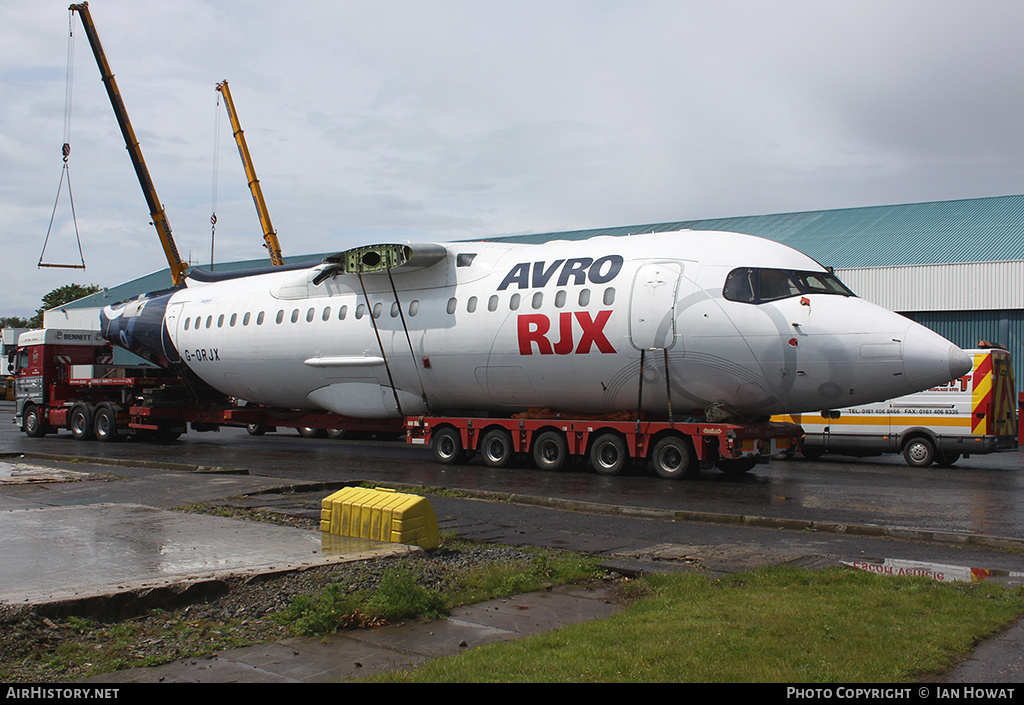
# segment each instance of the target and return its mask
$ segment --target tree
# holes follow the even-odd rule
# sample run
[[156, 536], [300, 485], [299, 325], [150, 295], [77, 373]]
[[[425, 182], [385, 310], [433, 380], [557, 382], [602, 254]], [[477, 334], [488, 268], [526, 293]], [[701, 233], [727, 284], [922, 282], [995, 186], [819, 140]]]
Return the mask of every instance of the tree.
[[0, 317], [0, 329], [13, 328], [31, 328], [29, 320], [19, 317], [11, 316], [9, 317]]
[[53, 290], [42, 297], [43, 306], [38, 309], [33, 317], [28, 322], [30, 328], [42, 328], [44, 311], [56, 308], [94, 293], [100, 291], [102, 287], [95, 285], [89, 285], [69, 284]]

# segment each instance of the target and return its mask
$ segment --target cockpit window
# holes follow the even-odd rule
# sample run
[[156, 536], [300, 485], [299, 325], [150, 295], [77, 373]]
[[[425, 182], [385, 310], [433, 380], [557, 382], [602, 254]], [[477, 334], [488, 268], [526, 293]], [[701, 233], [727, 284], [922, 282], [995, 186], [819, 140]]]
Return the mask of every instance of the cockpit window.
[[855, 295], [831, 273], [757, 268], [739, 268], [730, 272], [726, 279], [722, 294], [727, 300], [756, 304], [783, 299], [804, 294], [830, 294], [846, 296]]

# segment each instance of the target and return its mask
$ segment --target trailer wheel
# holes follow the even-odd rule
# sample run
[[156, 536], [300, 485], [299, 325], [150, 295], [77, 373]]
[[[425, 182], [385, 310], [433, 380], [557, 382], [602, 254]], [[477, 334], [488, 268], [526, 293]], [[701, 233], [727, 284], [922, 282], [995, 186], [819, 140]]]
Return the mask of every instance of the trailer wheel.
[[923, 436], [920, 436], [909, 439], [904, 446], [903, 451], [904, 458], [908, 465], [915, 467], [926, 467], [932, 464], [935, 459], [935, 448], [931, 440]]
[[350, 434], [346, 429], [338, 428], [332, 429], [326, 429], [326, 434], [329, 438], [334, 439], [341, 439], [345, 438]]
[[448, 426], [432, 433], [431, 449], [436, 462], [446, 465], [458, 465], [466, 462], [467, 456], [462, 443], [460, 433], [455, 429]]
[[480, 448], [485, 466], [493, 468], [503, 468], [509, 465], [514, 454], [511, 435], [503, 429], [493, 429], [484, 434], [480, 444]]
[[297, 430], [299, 434], [305, 438], [321, 438], [326, 437], [326, 432], [324, 429], [320, 429], [309, 427], [299, 427]]
[[29, 438], [37, 438], [45, 436], [48, 431], [47, 425], [43, 424], [40, 418], [38, 409], [34, 404], [29, 404], [23, 409], [22, 424], [22, 430]]
[[651, 460], [653, 468], [658, 476], [665, 479], [678, 479], [694, 475], [697, 469], [694, 452], [689, 442], [679, 436], [667, 436], [656, 443], [651, 454]]
[[629, 456], [625, 441], [615, 433], [605, 433], [598, 436], [592, 444], [589, 456], [591, 466], [599, 475], [610, 476], [618, 475], [625, 469]]
[[534, 462], [539, 469], [553, 471], [557, 471], [563, 468], [569, 459], [568, 444], [563, 433], [556, 431], [546, 431], [538, 435], [534, 443], [532, 454]]
[[258, 436], [264, 435], [268, 431], [267, 427], [261, 424], [253, 423], [246, 425], [246, 430], [249, 435]]
[[93, 432], [96, 439], [102, 442], [111, 442], [119, 439], [115, 410], [106, 403], [96, 408], [93, 419]]
[[90, 410], [86, 404], [76, 404], [72, 409], [70, 416], [69, 423], [70, 428], [73, 438], [77, 440], [85, 440], [92, 437], [92, 422]]

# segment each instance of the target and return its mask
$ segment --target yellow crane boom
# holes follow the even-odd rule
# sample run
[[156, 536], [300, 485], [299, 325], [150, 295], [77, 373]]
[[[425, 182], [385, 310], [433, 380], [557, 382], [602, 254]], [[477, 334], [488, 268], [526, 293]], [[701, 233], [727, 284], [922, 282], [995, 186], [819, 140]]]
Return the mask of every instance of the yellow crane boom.
[[72, 4], [68, 10], [78, 13], [86, 32], [128, 151], [149, 207], [153, 225], [156, 229], [164, 252], [170, 267], [171, 276], [175, 286], [181, 285], [184, 281], [188, 265], [181, 260], [172, 236], [171, 229], [164, 209], [158, 197], [144, 160], [141, 149], [130, 122], [120, 93], [109, 66], [88, 8], [88, 2]]
[[228, 83], [225, 79], [215, 87], [222, 94], [232, 127], [234, 137], [241, 157], [257, 212], [264, 233], [265, 247], [268, 249], [273, 266], [279, 266], [284, 264], [280, 246], [267, 209], [259, 183], [229, 90]]

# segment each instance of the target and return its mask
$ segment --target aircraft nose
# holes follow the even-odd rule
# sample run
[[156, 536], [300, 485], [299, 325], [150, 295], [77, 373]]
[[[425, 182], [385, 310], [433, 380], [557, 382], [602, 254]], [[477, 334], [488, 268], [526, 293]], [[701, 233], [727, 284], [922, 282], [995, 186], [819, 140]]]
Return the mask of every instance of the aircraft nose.
[[938, 334], [918, 324], [912, 324], [904, 336], [903, 356], [904, 376], [914, 391], [922, 391], [931, 387], [945, 383], [969, 373], [973, 368], [973, 361], [970, 355]]

